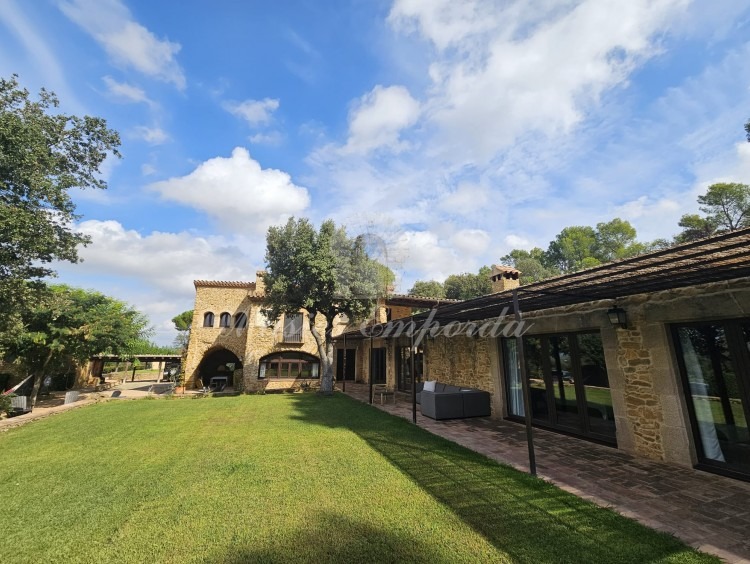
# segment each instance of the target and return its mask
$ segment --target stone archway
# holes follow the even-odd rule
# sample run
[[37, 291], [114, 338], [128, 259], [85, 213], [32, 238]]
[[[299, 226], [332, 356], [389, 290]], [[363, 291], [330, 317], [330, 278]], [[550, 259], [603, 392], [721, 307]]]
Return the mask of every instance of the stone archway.
[[216, 348], [205, 353], [198, 367], [198, 377], [204, 386], [208, 386], [212, 377], [221, 376], [227, 377], [227, 385], [231, 387], [234, 383], [233, 378], [235, 370], [242, 368], [242, 364], [238, 357], [231, 351], [225, 348]]

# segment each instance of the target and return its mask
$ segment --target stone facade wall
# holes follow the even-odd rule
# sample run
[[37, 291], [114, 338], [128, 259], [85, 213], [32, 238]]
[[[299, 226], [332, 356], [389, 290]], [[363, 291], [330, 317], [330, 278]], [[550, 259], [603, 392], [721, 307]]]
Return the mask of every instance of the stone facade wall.
[[405, 306], [389, 306], [391, 311], [391, 320], [395, 320], [405, 318], [411, 316], [412, 312], [412, 308]]
[[424, 380], [436, 380], [440, 382], [457, 386], [478, 388], [489, 392], [494, 396], [497, 391], [494, 382], [490, 356], [490, 347], [494, 345], [494, 340], [462, 336], [449, 337], [439, 336], [434, 339], [428, 339], [424, 345], [425, 363]]
[[[302, 382], [283, 379], [258, 379], [260, 359], [271, 353], [294, 351], [308, 353], [320, 359], [317, 345], [310, 330], [307, 313], [303, 311], [302, 343], [285, 343], [283, 337], [283, 320], [270, 327], [260, 311], [262, 300], [262, 275], [257, 284], [247, 284], [243, 287], [227, 287], [220, 282], [214, 286], [210, 283], [197, 286], [193, 318], [185, 366], [185, 382], [187, 387], [199, 386], [199, 365], [206, 355], [217, 349], [226, 349], [235, 354], [243, 366], [234, 373], [234, 389], [243, 392], [257, 392], [265, 390], [294, 388], [302, 385], [319, 386], [319, 379]], [[229, 312], [232, 316], [231, 328], [218, 328], [221, 312]], [[237, 313], [246, 313], [248, 325], [241, 329], [234, 329], [234, 320]], [[339, 335], [348, 325], [345, 319], [337, 318], [334, 323], [333, 335]], [[214, 312], [214, 327], [202, 327], [205, 312]], [[326, 320], [321, 314], [316, 320], [316, 328], [320, 334], [324, 335]]]
[[[246, 331], [218, 327], [221, 312], [229, 312], [232, 316], [232, 325], [236, 314], [242, 312], [248, 314], [248, 327], [254, 321], [251, 315], [252, 303], [256, 301], [253, 290], [246, 288], [207, 287], [199, 286], [196, 290], [196, 296], [185, 368], [185, 386], [191, 388], [198, 386], [198, 370], [200, 363], [206, 354], [218, 348], [224, 348], [232, 352], [244, 364], [244, 359], [247, 340]], [[215, 315], [213, 327], [203, 327], [204, 316], [205, 312], [211, 312]]]
[[750, 317], [750, 280], [736, 280], [623, 298], [617, 302], [627, 312], [628, 324], [627, 329], [615, 328], [609, 323], [606, 312], [613, 305], [612, 301], [593, 302], [524, 314], [524, 320], [531, 325], [528, 335], [597, 330], [601, 335], [611, 390], [617, 433], [618, 448], [644, 457], [687, 465], [696, 463], [695, 447], [686, 406], [686, 399], [670, 335], [669, 324], [700, 321]]
[[627, 329], [616, 329], [617, 339], [617, 367], [622, 374], [625, 410], [625, 418], [632, 432], [633, 450], [644, 457], [660, 460], [664, 460], [664, 451], [662, 437], [663, 416], [661, 399], [654, 386], [654, 376], [652, 372], [653, 360], [651, 352], [644, 340], [641, 328], [643, 324], [642, 311], [631, 308], [631, 318], [638, 314], [638, 319], [633, 319]]

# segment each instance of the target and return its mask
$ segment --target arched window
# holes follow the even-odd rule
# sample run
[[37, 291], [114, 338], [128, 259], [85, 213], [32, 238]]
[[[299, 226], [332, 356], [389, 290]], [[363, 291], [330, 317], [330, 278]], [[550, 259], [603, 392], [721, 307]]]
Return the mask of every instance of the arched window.
[[239, 329], [243, 329], [246, 328], [247, 324], [247, 315], [244, 313], [239, 313], [235, 315], [234, 327]]
[[260, 360], [258, 379], [271, 378], [317, 379], [319, 375], [320, 364], [319, 359], [312, 355], [300, 352], [282, 352], [269, 355]]
[[214, 325], [214, 314], [211, 312], [206, 312], [204, 315], [203, 327], [213, 327]]
[[230, 327], [231, 315], [227, 312], [223, 312], [220, 316], [220, 320], [219, 327], [223, 328], [227, 328]]

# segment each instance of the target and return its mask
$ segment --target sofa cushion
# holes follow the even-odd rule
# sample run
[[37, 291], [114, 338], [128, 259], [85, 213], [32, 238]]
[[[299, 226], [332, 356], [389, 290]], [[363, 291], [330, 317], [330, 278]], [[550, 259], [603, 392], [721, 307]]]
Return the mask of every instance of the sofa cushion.
[[429, 391], [434, 392], [436, 387], [437, 382], [435, 381], [427, 381], [425, 382], [424, 383], [423, 390], [421, 391]]
[[445, 387], [443, 391], [446, 393], [451, 393], [460, 392], [461, 390], [459, 387], [451, 385], [445, 385]]
[[437, 392], [443, 392], [445, 388], [446, 385], [442, 383], [438, 382], [436, 382], [435, 389], [434, 391]]

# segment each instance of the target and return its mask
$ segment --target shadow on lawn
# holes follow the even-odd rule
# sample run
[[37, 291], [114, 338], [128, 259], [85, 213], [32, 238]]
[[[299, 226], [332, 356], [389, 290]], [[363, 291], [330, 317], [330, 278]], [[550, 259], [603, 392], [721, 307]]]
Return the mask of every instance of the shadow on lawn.
[[434, 435], [398, 417], [394, 417], [342, 395], [326, 398], [311, 394], [299, 394], [291, 397], [297, 412], [293, 417], [308, 423], [349, 430], [355, 433], [422, 489], [445, 506], [515, 562], [650, 562], [659, 561], [714, 562], [718, 560], [693, 551], [671, 536], [653, 531], [612, 511], [599, 508], [538, 479], [499, 464], [481, 455]]
[[266, 547], [230, 547], [226, 555], [215, 561], [231, 564], [238, 564], [250, 562], [278, 563], [299, 562], [338, 562], [345, 563], [370, 562], [415, 562], [419, 561], [435, 563], [451, 561], [426, 542], [421, 540], [414, 535], [387, 531], [374, 527], [369, 523], [354, 521], [347, 517], [327, 512], [321, 512], [311, 517], [308, 527], [291, 531], [284, 531], [282, 535], [285, 540], [281, 543], [270, 541]]

